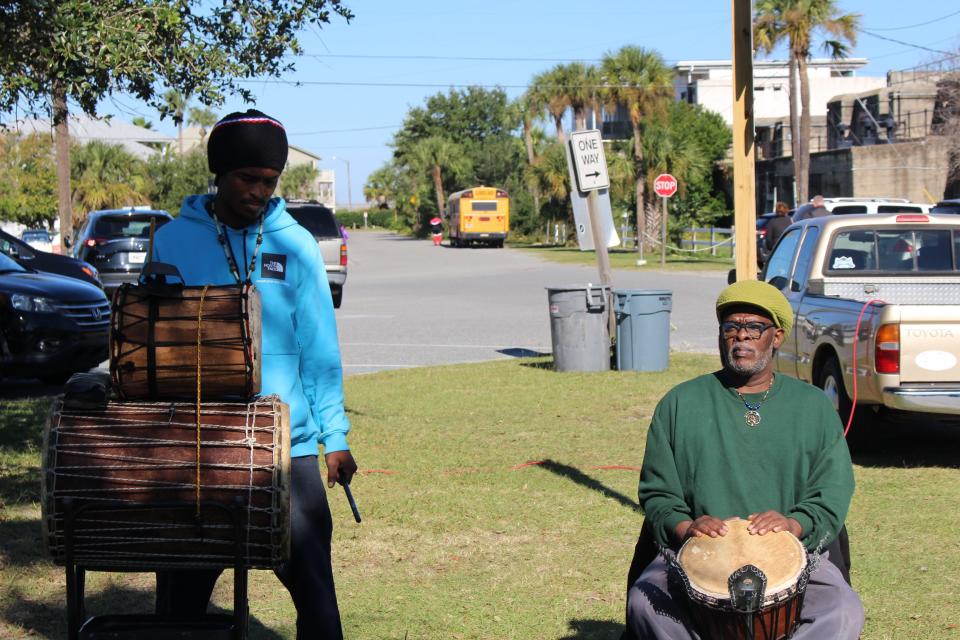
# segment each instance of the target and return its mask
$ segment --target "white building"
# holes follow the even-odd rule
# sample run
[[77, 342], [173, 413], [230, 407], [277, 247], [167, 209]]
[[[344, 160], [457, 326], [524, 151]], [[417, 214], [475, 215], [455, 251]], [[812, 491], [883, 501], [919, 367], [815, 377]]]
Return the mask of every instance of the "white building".
[[[708, 109], [721, 115], [728, 124], [732, 125], [733, 107], [733, 74], [731, 60], [693, 60], [679, 62], [674, 66], [676, 98]], [[811, 59], [808, 64], [808, 76], [810, 83], [810, 108], [812, 117], [824, 117], [827, 113], [827, 105], [833, 97], [843, 94], [858, 93], [881, 88], [886, 85], [886, 77], [857, 76], [855, 72], [869, 62], [863, 58], [843, 59]], [[754, 60], [754, 116], [757, 121], [789, 120], [789, 63], [785, 60]], [[798, 108], [800, 103], [798, 80], [798, 94], [795, 98]]]

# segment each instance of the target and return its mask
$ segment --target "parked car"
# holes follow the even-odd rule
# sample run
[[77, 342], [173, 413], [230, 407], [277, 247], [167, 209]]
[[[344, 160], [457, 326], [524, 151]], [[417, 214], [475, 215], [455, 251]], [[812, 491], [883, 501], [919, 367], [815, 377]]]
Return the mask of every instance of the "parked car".
[[817, 385], [824, 390], [845, 421], [852, 407], [852, 390], [856, 389], [858, 412], [871, 409], [960, 417], [960, 360], [957, 356], [960, 312], [960, 218], [951, 215], [897, 214], [885, 215], [827, 216], [794, 223], [782, 234], [760, 278], [780, 289], [791, 303], [797, 322], [776, 354], [776, 370]]
[[74, 256], [95, 266], [98, 270], [105, 289], [108, 295], [122, 284], [136, 282], [149, 250], [149, 235], [152, 221], [157, 229], [173, 219], [167, 211], [133, 208], [128, 209], [100, 210], [91, 212], [76, 234], [71, 246]]
[[880, 214], [903, 213], [929, 213], [932, 205], [924, 203], [917, 203], [901, 198], [878, 198], [824, 198], [824, 207], [831, 213], [835, 215], [848, 214]]
[[0, 254], [0, 374], [7, 377], [38, 378], [49, 384], [61, 384], [73, 373], [90, 370], [108, 358], [108, 335], [110, 320], [110, 305], [102, 289], [76, 279], [26, 269], [5, 254]]
[[931, 213], [944, 214], [960, 214], [960, 199], [952, 199], [948, 200], [944, 200], [938, 203], [931, 209]]
[[342, 234], [341, 227], [330, 209], [318, 203], [297, 201], [287, 201], [287, 210], [301, 226], [305, 227], [315, 238], [321, 250], [335, 309], [339, 308], [342, 302], [343, 290], [347, 276], [347, 244]]
[[21, 240], [30, 246], [38, 250], [46, 252], [52, 252], [53, 247], [52, 236], [46, 229], [29, 229], [21, 232]]
[[92, 265], [72, 257], [68, 256], [40, 251], [32, 247], [22, 240], [0, 230], [0, 252], [16, 261], [25, 268], [74, 278], [88, 282], [102, 289], [102, 285], [97, 270]]
[[756, 248], [758, 266], [762, 267], [766, 260], [768, 253], [766, 249], [765, 241], [768, 223], [776, 216], [776, 212], [769, 212], [758, 215], [756, 219], [756, 236], [757, 250]]

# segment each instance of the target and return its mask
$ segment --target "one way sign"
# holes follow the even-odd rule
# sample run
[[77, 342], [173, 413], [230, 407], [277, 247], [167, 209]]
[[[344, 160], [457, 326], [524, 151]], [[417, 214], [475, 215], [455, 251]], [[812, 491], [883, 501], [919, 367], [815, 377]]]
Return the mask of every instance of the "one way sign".
[[575, 172], [579, 190], [585, 192], [601, 189], [609, 188], [609, 179], [602, 141], [601, 132], [597, 130], [586, 130], [571, 133], [569, 142], [576, 171]]

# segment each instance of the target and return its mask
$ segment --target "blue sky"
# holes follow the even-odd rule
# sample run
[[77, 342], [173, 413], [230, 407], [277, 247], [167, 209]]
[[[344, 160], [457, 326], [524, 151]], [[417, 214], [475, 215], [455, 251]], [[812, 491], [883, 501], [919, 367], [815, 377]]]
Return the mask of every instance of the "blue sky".
[[[731, 55], [730, 0], [674, 0], [667, 2], [612, 0], [597, 3], [554, 0], [548, 3], [500, 0], [469, 2], [461, 0], [346, 0], [357, 17], [349, 24], [337, 17], [322, 30], [303, 34], [304, 56], [296, 61], [297, 70], [279, 81], [251, 82], [248, 86], [256, 97], [256, 107], [285, 122], [291, 143], [323, 156], [322, 167], [336, 169], [338, 202], [347, 204], [346, 158], [350, 163], [353, 204], [362, 203], [362, 188], [367, 175], [390, 158], [389, 143], [410, 107], [422, 105], [426, 97], [462, 85], [504, 86], [511, 97], [519, 95], [532, 76], [562, 61], [598, 61], [604, 53], [628, 44], [655, 49], [670, 63], [691, 59], [729, 59]], [[836, 0], [842, 11], [862, 14], [862, 27], [877, 35], [861, 34], [852, 56], [871, 60], [859, 74], [883, 76], [888, 70], [905, 69], [945, 56], [890, 40], [947, 52], [960, 49], [960, 6], [929, 0]], [[175, 129], [169, 121], [160, 122], [155, 112], [131, 100], [120, 98], [103, 104], [103, 112], [128, 117], [144, 115], [162, 131], [173, 134]], [[248, 108], [238, 99], [229, 99], [219, 113]]]

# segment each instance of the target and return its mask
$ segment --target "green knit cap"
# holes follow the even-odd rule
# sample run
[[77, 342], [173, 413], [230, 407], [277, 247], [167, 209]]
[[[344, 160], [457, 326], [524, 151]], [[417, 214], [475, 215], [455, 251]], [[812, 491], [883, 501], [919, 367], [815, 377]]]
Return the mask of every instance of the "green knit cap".
[[788, 333], [792, 327], [794, 318], [793, 312], [787, 299], [777, 288], [765, 282], [753, 280], [745, 280], [734, 283], [721, 292], [716, 301], [716, 312], [718, 320], [722, 320], [724, 312], [727, 308], [737, 305], [746, 305], [756, 307], [763, 310], [773, 321], [775, 325]]

